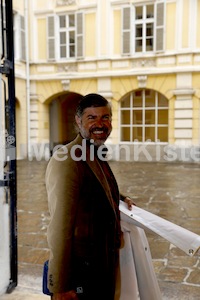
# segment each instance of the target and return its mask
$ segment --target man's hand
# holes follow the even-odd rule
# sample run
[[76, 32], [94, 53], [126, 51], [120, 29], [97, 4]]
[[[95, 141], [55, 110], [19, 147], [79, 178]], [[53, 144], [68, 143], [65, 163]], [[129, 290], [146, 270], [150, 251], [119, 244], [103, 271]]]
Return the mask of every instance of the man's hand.
[[71, 290], [71, 291], [63, 293], [58, 293], [52, 294], [54, 295], [50, 298], [53, 300], [78, 300], [78, 297], [75, 291]]
[[128, 206], [129, 211], [130, 210], [132, 210], [132, 205], [136, 206], [136, 205], [131, 198], [127, 197], [124, 199], [125, 204], [126, 202]]

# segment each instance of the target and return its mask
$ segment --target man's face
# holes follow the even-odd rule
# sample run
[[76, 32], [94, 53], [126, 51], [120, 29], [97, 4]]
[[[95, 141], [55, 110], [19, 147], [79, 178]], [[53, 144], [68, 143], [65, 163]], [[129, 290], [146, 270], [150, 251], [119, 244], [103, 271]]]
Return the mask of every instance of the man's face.
[[93, 139], [96, 146], [101, 146], [99, 145], [105, 144], [104, 143], [110, 134], [112, 129], [111, 119], [111, 111], [109, 106], [104, 106], [106, 107], [89, 107], [84, 110], [82, 117], [80, 117], [76, 116], [76, 122], [79, 128], [80, 134], [81, 134], [83, 138], [89, 139]]

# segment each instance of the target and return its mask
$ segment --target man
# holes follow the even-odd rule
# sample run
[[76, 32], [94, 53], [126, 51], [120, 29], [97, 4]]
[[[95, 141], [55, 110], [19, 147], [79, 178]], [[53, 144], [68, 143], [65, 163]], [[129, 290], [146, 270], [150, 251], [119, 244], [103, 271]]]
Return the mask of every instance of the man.
[[120, 196], [116, 181], [108, 164], [104, 158], [105, 152], [104, 144], [111, 132], [112, 128], [111, 122], [112, 118], [111, 106], [107, 100], [98, 94], [89, 94], [82, 98], [77, 108], [75, 119], [79, 132], [75, 140], [56, 151], [48, 164], [46, 175], [46, 182], [50, 214], [50, 222], [47, 235], [50, 252], [48, 279], [48, 284], [53, 300], [73, 299], [96, 300], [114, 300], [115, 289], [116, 271], [118, 265], [119, 251], [121, 235], [120, 225], [119, 204], [120, 197], [127, 203], [130, 210], [133, 203], [130, 198]]

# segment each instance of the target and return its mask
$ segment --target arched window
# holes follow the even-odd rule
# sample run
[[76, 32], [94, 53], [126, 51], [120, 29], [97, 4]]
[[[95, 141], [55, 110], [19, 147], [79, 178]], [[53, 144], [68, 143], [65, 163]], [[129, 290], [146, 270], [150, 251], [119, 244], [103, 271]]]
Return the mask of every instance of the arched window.
[[148, 141], [153, 143], [157, 142], [168, 142], [168, 101], [166, 97], [159, 93], [153, 90], [147, 89], [140, 89], [126, 95], [121, 102], [120, 115], [121, 113], [120, 128], [120, 142], [144, 142]]

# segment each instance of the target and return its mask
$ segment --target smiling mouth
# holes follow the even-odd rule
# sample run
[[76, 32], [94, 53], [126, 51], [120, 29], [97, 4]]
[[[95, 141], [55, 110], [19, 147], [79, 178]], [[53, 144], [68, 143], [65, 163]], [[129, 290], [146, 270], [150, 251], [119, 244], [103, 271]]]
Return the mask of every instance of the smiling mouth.
[[100, 135], [107, 134], [108, 133], [108, 129], [105, 127], [100, 128], [96, 127], [91, 130], [92, 134], [96, 135]]
[[100, 135], [105, 133], [104, 130], [94, 130], [92, 133], [96, 135]]

